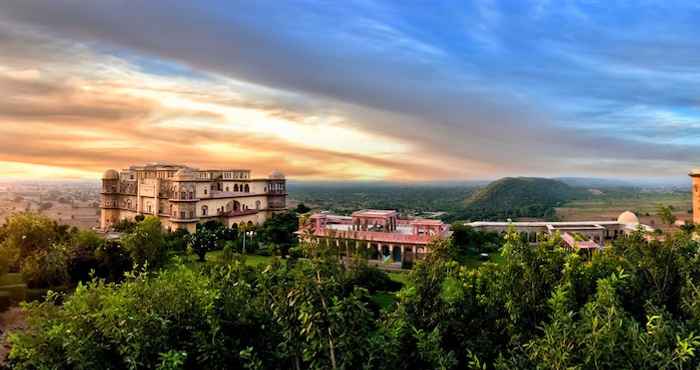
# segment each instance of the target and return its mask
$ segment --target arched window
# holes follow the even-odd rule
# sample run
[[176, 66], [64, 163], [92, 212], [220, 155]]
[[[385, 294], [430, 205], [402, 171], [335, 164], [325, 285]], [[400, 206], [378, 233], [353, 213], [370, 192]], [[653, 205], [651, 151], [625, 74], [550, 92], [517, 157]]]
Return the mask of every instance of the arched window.
[[188, 195], [188, 199], [192, 199], [194, 198], [193, 193], [191, 190]]
[[182, 199], [186, 199], [186, 191], [185, 193], [184, 191], [180, 193], [180, 198]]
[[208, 206], [204, 205], [206, 206], [202, 206], [201, 209], [202, 216], [207, 216], [208, 212]]
[[234, 192], [238, 192], [239, 190], [238, 184], [235, 184], [234, 187]]
[[244, 188], [244, 192], [248, 193], [249, 191], [249, 185], [247, 184], [245, 184]]
[[229, 188], [230, 187], [226, 186], [225, 191], [228, 192], [229, 192]]
[[259, 210], [261, 206], [261, 201], [259, 200], [257, 200], [255, 204], [256, 204], [256, 209]]

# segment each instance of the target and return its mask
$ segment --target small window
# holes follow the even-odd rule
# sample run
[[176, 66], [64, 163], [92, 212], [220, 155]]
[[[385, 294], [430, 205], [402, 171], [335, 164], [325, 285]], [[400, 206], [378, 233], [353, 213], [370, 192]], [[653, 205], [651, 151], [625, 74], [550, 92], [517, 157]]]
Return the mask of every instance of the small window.
[[225, 191], [228, 192], [229, 192], [229, 188], [230, 187], [226, 186]]
[[207, 189], [206, 188], [203, 190], [205, 196], [206, 194], [207, 196]]

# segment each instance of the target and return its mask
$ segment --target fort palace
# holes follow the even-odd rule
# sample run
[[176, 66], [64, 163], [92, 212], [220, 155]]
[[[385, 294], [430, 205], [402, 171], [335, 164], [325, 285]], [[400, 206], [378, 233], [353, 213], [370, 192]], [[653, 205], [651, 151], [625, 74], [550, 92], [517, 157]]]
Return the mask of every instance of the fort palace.
[[172, 230], [183, 228], [193, 232], [198, 223], [216, 219], [228, 227], [262, 223], [274, 213], [286, 210], [286, 177], [278, 170], [263, 178], [253, 178], [249, 169], [197, 169], [181, 165], [157, 162], [139, 166], [132, 166], [121, 171], [109, 169], [102, 175], [100, 227], [104, 230], [108, 230], [117, 222], [123, 219], [133, 219], [138, 215], [151, 215], [159, 218], [164, 227]]

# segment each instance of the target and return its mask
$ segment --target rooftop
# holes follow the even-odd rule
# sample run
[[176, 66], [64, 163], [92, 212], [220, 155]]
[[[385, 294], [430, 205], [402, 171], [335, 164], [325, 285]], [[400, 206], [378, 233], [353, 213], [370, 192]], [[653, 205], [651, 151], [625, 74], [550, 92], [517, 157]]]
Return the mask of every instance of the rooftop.
[[397, 211], [393, 210], [384, 210], [364, 209], [366, 210], [362, 210], [351, 213], [353, 217], [389, 217], [394, 216], [398, 214]]

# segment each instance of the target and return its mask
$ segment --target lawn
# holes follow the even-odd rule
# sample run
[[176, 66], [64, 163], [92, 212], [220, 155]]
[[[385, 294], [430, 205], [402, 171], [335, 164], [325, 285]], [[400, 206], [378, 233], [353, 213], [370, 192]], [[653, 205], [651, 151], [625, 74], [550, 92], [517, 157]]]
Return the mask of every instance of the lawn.
[[[248, 254], [245, 257], [246, 264], [250, 266], [258, 266], [258, 265], [271, 263], [275, 257], [269, 256], [264, 256]], [[205, 260], [208, 262], [218, 262], [222, 260], [223, 254], [223, 250], [217, 250], [211, 251], [206, 253]], [[197, 256], [191, 255], [186, 255], [182, 258], [188, 263], [193, 263], [197, 262]]]
[[504, 262], [504, 258], [499, 252], [489, 253], [489, 260], [481, 260], [479, 254], [468, 254], [464, 256], [460, 262], [463, 265], [470, 268], [476, 269], [482, 264], [486, 262], [491, 262], [496, 264], [500, 264]]

